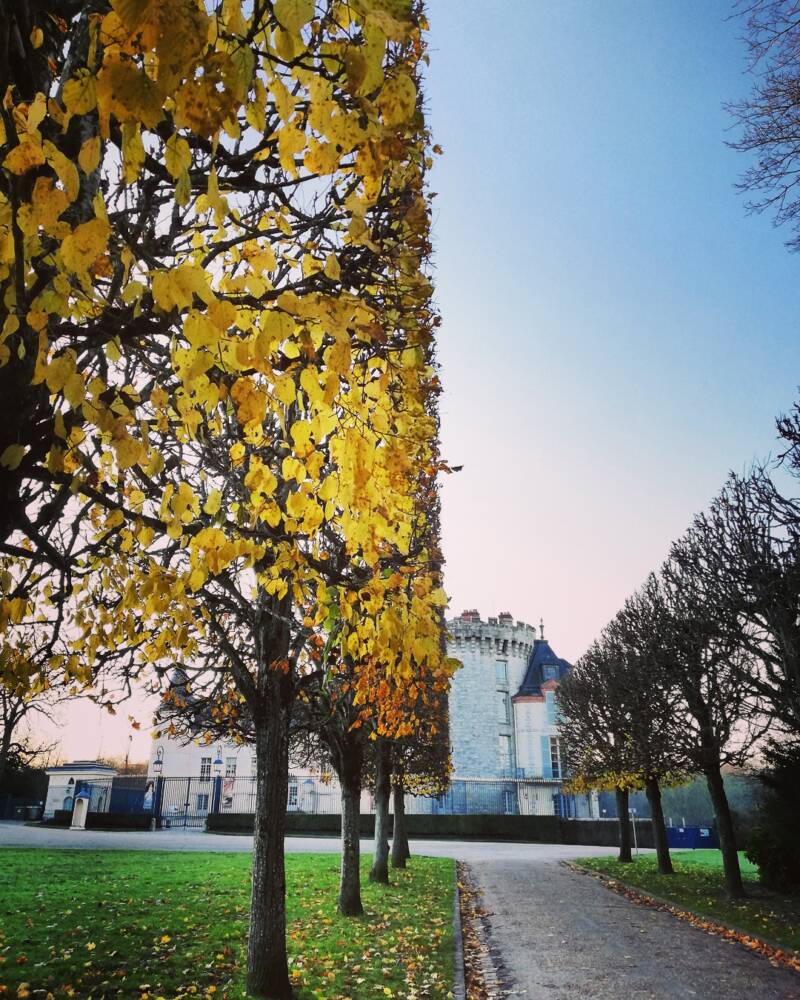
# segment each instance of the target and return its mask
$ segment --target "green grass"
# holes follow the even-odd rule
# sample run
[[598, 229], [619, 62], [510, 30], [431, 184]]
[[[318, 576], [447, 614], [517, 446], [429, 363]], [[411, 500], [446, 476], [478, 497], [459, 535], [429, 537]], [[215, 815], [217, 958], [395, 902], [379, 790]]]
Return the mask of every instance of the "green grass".
[[631, 864], [621, 864], [613, 857], [582, 858], [578, 863], [587, 868], [600, 872], [724, 924], [728, 924], [753, 936], [765, 938], [791, 950], [800, 950], [800, 897], [783, 896], [767, 891], [758, 881], [757, 869], [740, 852], [740, 863], [747, 896], [744, 900], [732, 901], [725, 897], [720, 851], [703, 849], [694, 851], [672, 851], [675, 874], [671, 876], [659, 875], [654, 854], [641, 855]]
[[[243, 997], [251, 858], [247, 854], [0, 849], [0, 992], [12, 997], [51, 993], [54, 997], [105, 998], [212, 997], [216, 1000]], [[339, 859], [336, 855], [291, 855], [287, 857], [287, 923], [290, 964], [298, 998], [341, 998], [394, 997], [447, 998], [452, 988], [453, 952], [452, 920], [454, 864], [451, 859], [413, 858], [406, 872], [392, 872], [392, 886], [378, 886], [367, 882], [368, 859], [364, 859], [362, 894], [366, 916], [347, 920], [335, 912]]]
[[[682, 866], [693, 865], [709, 870], [722, 871], [722, 856], [720, 851], [716, 849], [695, 849], [697, 850], [675, 851], [670, 852], [673, 859], [680, 862]], [[739, 852], [740, 869], [744, 879], [758, 879], [758, 868], [746, 858], [744, 852]]]

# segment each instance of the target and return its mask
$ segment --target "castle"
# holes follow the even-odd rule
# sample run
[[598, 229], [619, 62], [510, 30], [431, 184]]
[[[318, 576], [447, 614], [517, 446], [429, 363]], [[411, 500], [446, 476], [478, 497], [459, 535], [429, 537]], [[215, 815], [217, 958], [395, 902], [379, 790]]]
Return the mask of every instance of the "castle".
[[[556, 655], [541, 631], [504, 613], [483, 621], [476, 609], [448, 622], [448, 654], [464, 665], [454, 674], [449, 701], [453, 775], [449, 791], [434, 799], [418, 799], [408, 804], [409, 812], [423, 812], [561, 815], [586, 817], [597, 814], [596, 796], [575, 796], [563, 794], [562, 754], [557, 731], [555, 691], [571, 665]], [[187, 744], [163, 735], [153, 746], [149, 775], [187, 780], [187, 788], [180, 791], [180, 809], [190, 800], [198, 815], [209, 811], [211, 787], [205, 788], [214, 774], [222, 776], [221, 811], [247, 811], [252, 808], [254, 761], [252, 746], [231, 744], [217, 746]], [[338, 811], [338, 789], [327, 779], [300, 773], [290, 779], [288, 809], [302, 811], [329, 812]], [[372, 808], [366, 797], [362, 809]], [[201, 784], [190, 789], [190, 779]]]
[[571, 665], [555, 654], [542, 633], [537, 637], [535, 628], [504, 613], [483, 622], [475, 609], [449, 622], [448, 654], [464, 664], [454, 677], [450, 697], [450, 722], [454, 772], [459, 776], [489, 778], [535, 778], [559, 781], [562, 777], [561, 755], [556, 726], [555, 690]]

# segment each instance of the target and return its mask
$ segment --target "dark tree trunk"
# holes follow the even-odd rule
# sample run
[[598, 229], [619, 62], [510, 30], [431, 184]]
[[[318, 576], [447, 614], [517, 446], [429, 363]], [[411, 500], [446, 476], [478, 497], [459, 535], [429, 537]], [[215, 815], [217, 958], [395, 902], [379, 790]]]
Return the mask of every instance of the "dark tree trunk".
[[389, 827], [390, 817], [389, 810], [391, 791], [391, 748], [387, 740], [379, 739], [376, 749], [374, 857], [369, 877], [371, 881], [388, 884], [389, 880], [388, 860], [389, 856]]
[[252, 895], [247, 965], [247, 992], [250, 996], [272, 1000], [285, 1000], [292, 996], [286, 953], [284, 844], [288, 787], [289, 739], [289, 711], [276, 700], [267, 717], [255, 722], [256, 770], [256, 800], [254, 830]]
[[393, 790], [394, 814], [394, 825], [392, 843], [392, 867], [398, 869], [404, 869], [410, 854], [406, 824], [404, 796], [405, 792], [402, 776], [397, 775]]
[[664, 874], [674, 874], [667, 840], [666, 827], [661, 800], [661, 794], [658, 780], [654, 778], [648, 778], [645, 787], [646, 794], [650, 807], [654, 844], [657, 856], [659, 873]]
[[629, 792], [627, 788], [615, 790], [619, 827], [619, 848], [618, 861], [625, 863], [632, 863], [631, 842], [631, 831], [629, 811]]
[[718, 766], [706, 771], [706, 781], [713, 807], [723, 863], [726, 891], [730, 898], [742, 898], [745, 894], [737, 850], [732, 818], [722, 777]]
[[340, 888], [338, 900], [338, 911], [345, 916], [359, 916], [363, 914], [363, 909], [360, 892], [360, 812], [362, 749], [359, 742], [348, 747], [342, 757], [339, 776], [341, 784], [342, 810], [341, 825], [341, 838], [342, 842]]

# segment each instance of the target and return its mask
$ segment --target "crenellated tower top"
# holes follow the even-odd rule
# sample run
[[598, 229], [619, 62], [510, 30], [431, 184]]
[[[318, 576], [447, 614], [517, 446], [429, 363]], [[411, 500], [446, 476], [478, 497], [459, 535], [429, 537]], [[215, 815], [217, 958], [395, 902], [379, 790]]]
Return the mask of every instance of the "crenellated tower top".
[[510, 613], [502, 612], [496, 617], [490, 617], [483, 622], [478, 610], [465, 610], [460, 616], [447, 622], [448, 629], [450, 634], [449, 643], [454, 654], [458, 656], [457, 649], [480, 649], [482, 653], [497, 656], [511, 656], [527, 658], [532, 652], [536, 635], [536, 628], [522, 621], [515, 621]]

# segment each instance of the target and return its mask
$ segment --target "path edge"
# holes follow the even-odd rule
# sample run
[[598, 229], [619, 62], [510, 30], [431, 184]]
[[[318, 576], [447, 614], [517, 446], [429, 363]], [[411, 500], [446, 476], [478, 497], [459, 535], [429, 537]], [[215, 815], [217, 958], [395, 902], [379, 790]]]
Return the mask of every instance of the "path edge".
[[[609, 890], [615, 891], [615, 883], [634, 896], [636, 904], [647, 905], [653, 903], [674, 917], [710, 934], [722, 937], [760, 955], [772, 964], [778, 964], [800, 974], [800, 950], [794, 950], [771, 939], [760, 936], [729, 923], [723, 922], [671, 900], [646, 891], [623, 880], [581, 865], [571, 859], [560, 862], [563, 866], [579, 873], [593, 877]], [[697, 924], [686, 918], [693, 918]]]
[[455, 863], [453, 867], [454, 879], [454, 904], [453, 921], [454, 943], [454, 969], [453, 992], [454, 1000], [466, 1000], [465, 964], [464, 959], [463, 932], [461, 918], [461, 895], [458, 880], [458, 870]]

